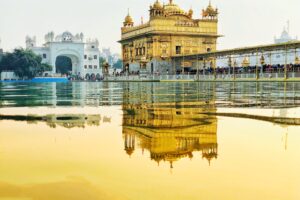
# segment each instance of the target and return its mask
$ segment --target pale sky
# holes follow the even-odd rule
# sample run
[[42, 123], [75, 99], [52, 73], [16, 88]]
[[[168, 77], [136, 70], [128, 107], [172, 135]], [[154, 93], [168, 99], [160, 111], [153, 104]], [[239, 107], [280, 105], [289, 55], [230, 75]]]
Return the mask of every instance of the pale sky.
[[[136, 25], [140, 23], [143, 16], [144, 22], [148, 20], [148, 12], [150, 3], [152, 3], [156, 0], [0, 0], [0, 30], [1, 46], [5, 51], [9, 51], [16, 47], [25, 46], [25, 35], [36, 36], [38, 45], [41, 45], [44, 41], [44, 36], [47, 32], [52, 31], [59, 34], [67, 30], [75, 34], [81, 32], [85, 33], [85, 37], [98, 38], [100, 43], [100, 48], [105, 47], [111, 47], [113, 52], [120, 53], [120, 46], [117, 42], [120, 38], [120, 28], [129, 8]], [[290, 32], [293, 37], [300, 34], [300, 28], [299, 24], [300, 18], [300, 0], [212, 0], [212, 4], [218, 7], [220, 12], [219, 19], [219, 34], [226, 36], [218, 40], [218, 49], [241, 47], [272, 43], [275, 35], [279, 36], [288, 20], [290, 21]], [[194, 18], [200, 18], [201, 9], [208, 5], [209, 0], [174, 0], [174, 2], [186, 10], [194, 8]]]

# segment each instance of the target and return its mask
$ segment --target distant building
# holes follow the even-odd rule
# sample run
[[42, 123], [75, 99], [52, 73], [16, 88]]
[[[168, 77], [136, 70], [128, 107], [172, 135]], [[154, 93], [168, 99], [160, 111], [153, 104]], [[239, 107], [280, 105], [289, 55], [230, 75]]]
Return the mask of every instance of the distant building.
[[102, 48], [102, 50], [100, 54], [101, 57], [104, 58], [107, 63], [111, 66], [113, 65], [112, 54], [110, 48]]
[[119, 54], [115, 53], [113, 54], [110, 49], [111, 48], [102, 48], [102, 51], [100, 53], [100, 57], [104, 58], [105, 60], [110, 66], [112, 68], [114, 64], [118, 62], [119, 59], [121, 59], [121, 56]]
[[55, 36], [53, 32], [49, 32], [49, 33], [45, 35], [45, 44], [41, 47], [37, 47], [35, 37], [26, 37], [26, 48], [30, 49], [34, 52], [42, 57], [42, 62], [50, 64], [53, 68], [52, 73], [54, 74], [58, 72], [57, 68], [62, 66], [57, 66], [57, 57], [64, 56], [70, 58], [72, 62], [72, 74], [77, 75], [81, 77], [89, 79], [94, 77], [101, 76], [102, 72], [99, 65], [99, 58], [100, 54], [99, 49], [99, 43], [97, 39], [88, 39], [84, 43], [84, 36], [82, 33], [74, 35], [67, 31], [59, 35]]
[[283, 30], [280, 37], [279, 38], [275, 37], [274, 42], [276, 44], [284, 43], [289, 42], [297, 41], [298, 39], [297, 37], [293, 38], [290, 35], [289, 31], [289, 27], [286, 29], [285, 27]]

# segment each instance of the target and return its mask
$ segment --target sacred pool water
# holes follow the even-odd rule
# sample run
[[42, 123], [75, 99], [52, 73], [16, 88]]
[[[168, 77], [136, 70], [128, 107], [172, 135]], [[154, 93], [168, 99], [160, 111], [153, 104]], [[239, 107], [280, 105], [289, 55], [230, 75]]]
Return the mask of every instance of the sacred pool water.
[[100, 199], [111, 200], [145, 200], [162, 199], [167, 200], [231, 199], [255, 200], [275, 199], [293, 200], [300, 199], [300, 83], [194, 83], [60, 83], [28, 84], [0, 83], [0, 199], [19, 200], [96, 200]]

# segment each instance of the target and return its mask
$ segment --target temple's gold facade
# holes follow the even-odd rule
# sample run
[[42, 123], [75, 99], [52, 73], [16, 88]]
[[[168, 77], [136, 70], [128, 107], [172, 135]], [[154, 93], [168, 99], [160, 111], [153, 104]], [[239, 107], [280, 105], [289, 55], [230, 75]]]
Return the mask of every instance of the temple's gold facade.
[[202, 18], [200, 19], [193, 18], [194, 12], [191, 8], [188, 12], [183, 10], [171, 0], [165, 5], [163, 5], [157, 0], [154, 4], [149, 7], [150, 18], [148, 22], [135, 26], [132, 17], [128, 14], [126, 17], [121, 30], [122, 34], [121, 40], [119, 41], [122, 45], [122, 52], [124, 67], [124, 69], [130, 72], [145, 69], [149, 72], [157, 72], [162, 73], [175, 71], [176, 67], [172, 66], [171, 57], [176, 56], [203, 53], [213, 51], [217, 49], [218, 27], [218, 9], [214, 8], [210, 2], [207, 8], [202, 10]]

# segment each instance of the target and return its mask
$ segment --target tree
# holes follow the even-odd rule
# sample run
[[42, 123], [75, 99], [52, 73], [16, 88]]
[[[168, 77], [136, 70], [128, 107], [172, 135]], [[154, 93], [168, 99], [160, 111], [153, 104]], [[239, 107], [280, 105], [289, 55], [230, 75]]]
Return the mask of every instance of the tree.
[[41, 56], [37, 55], [30, 50], [21, 48], [19, 49], [15, 49], [12, 53], [8, 53], [4, 55], [0, 63], [0, 71], [5, 71], [7, 70], [15, 72], [16, 75], [22, 78], [32, 78], [38, 75], [40, 75], [45, 71], [49, 71], [53, 68], [51, 66], [47, 64], [43, 64]]
[[99, 57], [99, 66], [102, 67], [103, 67], [106, 62], [106, 59], [102, 57]]
[[122, 69], [123, 65], [123, 63], [121, 59], [118, 59], [116, 63], [114, 63], [113, 67], [117, 69]]

